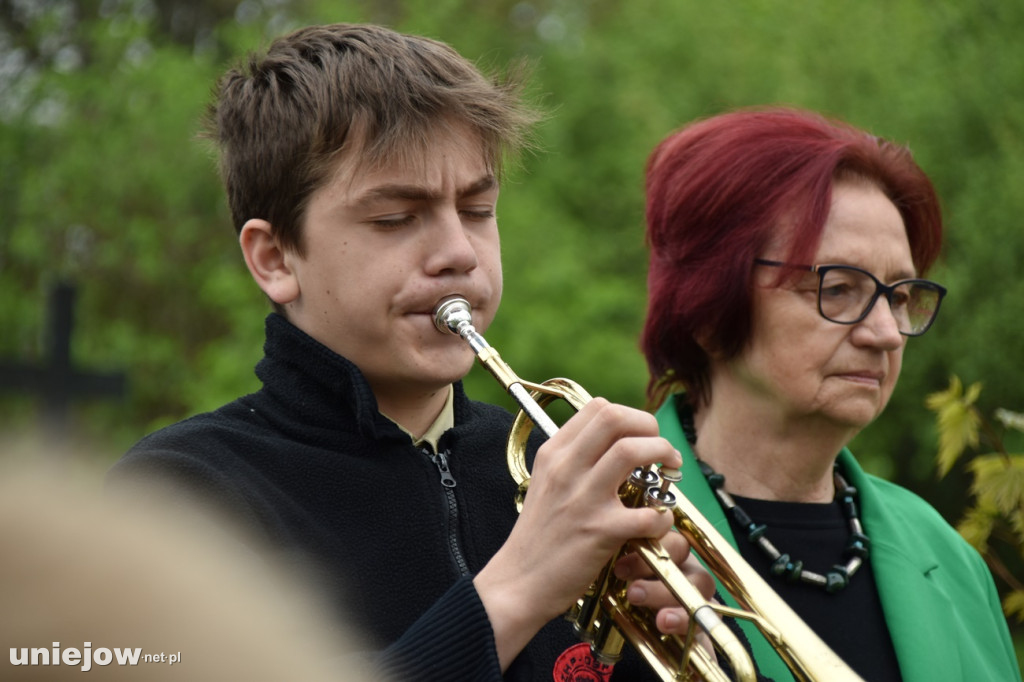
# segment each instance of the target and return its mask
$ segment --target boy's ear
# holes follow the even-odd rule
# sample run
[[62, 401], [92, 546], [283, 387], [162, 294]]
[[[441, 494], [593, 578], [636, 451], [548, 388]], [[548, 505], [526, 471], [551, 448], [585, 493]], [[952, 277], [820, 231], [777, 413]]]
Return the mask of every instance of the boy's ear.
[[239, 242], [248, 268], [253, 278], [268, 297], [277, 304], [284, 305], [295, 300], [300, 293], [299, 282], [290, 264], [291, 260], [290, 255], [281, 248], [274, 234], [270, 223], [261, 219], [250, 219], [244, 225], [239, 236]]

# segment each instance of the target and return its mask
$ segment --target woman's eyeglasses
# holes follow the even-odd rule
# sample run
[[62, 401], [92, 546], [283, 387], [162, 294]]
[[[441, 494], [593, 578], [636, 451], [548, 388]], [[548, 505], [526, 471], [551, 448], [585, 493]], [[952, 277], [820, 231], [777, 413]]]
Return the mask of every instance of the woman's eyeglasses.
[[844, 265], [801, 265], [763, 259], [754, 259], [758, 265], [806, 270], [818, 274], [818, 310], [826, 320], [841, 324], [856, 324], [867, 316], [880, 296], [886, 297], [900, 333], [907, 336], [918, 336], [926, 332], [932, 324], [937, 314], [946, 289], [937, 283], [922, 279], [912, 279], [902, 280], [889, 285], [884, 284], [868, 271], [857, 267]]

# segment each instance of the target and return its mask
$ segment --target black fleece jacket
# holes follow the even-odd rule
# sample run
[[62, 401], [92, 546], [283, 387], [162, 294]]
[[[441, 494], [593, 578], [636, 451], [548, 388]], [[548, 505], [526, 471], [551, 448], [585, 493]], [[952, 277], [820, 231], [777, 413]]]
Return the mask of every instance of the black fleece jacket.
[[[454, 390], [454, 427], [441, 436], [437, 454], [414, 447], [408, 435], [379, 413], [374, 396], [358, 368], [273, 313], [267, 317], [265, 355], [255, 368], [263, 388], [215, 411], [195, 416], [145, 437], [117, 463], [111, 473], [112, 482], [158, 477], [219, 508], [277, 549], [299, 557], [314, 568], [318, 583], [342, 620], [379, 648], [375, 660], [396, 680], [502, 680], [489, 621], [471, 580], [505, 541], [515, 521], [514, 484], [505, 465], [504, 442], [513, 418], [505, 409], [469, 400], [458, 383]], [[579, 661], [562, 653], [577, 643], [570, 624], [558, 618], [545, 626], [507, 672], [504, 679], [551, 680], [556, 667], [566, 674]], [[616, 666], [614, 680], [652, 679], [630, 655]]]

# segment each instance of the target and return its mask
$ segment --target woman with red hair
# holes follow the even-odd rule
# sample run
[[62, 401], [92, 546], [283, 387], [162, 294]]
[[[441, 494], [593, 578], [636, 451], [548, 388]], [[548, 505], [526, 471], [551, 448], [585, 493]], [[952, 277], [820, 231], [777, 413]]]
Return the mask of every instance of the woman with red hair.
[[[940, 252], [943, 219], [933, 186], [906, 148], [809, 111], [778, 108], [736, 111], [694, 123], [670, 135], [652, 152], [647, 169], [647, 237], [650, 250], [648, 315], [641, 342], [652, 376], [648, 391], [663, 433], [684, 455], [683, 491], [822, 639], [866, 680], [1021, 679], [991, 575], [981, 557], [922, 498], [863, 471], [845, 445], [883, 411], [896, 385], [907, 338], [925, 333], [936, 317], [946, 289], [923, 277]], [[760, 672], [778, 681], [789, 676], [760, 635], [750, 635]]]

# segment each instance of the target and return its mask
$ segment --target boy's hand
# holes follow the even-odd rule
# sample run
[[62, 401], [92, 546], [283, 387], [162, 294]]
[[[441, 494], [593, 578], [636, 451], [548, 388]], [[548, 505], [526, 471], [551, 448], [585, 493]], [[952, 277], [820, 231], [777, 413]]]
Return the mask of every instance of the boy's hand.
[[[648, 508], [626, 508], [617, 492], [635, 468], [661, 463], [673, 468], [681, 465], [681, 455], [659, 435], [656, 420], [649, 413], [594, 398], [538, 450], [522, 512], [506, 543], [473, 580], [492, 623], [503, 669], [545, 623], [565, 612], [583, 593], [603, 567], [626, 541], [635, 538], [664, 538], [672, 528], [673, 516]], [[658, 616], [671, 629], [671, 609]], [[669, 539], [671, 551], [678, 552], [681, 547], [676, 539]], [[685, 570], [693, 570], [683, 553], [679, 555]]]

